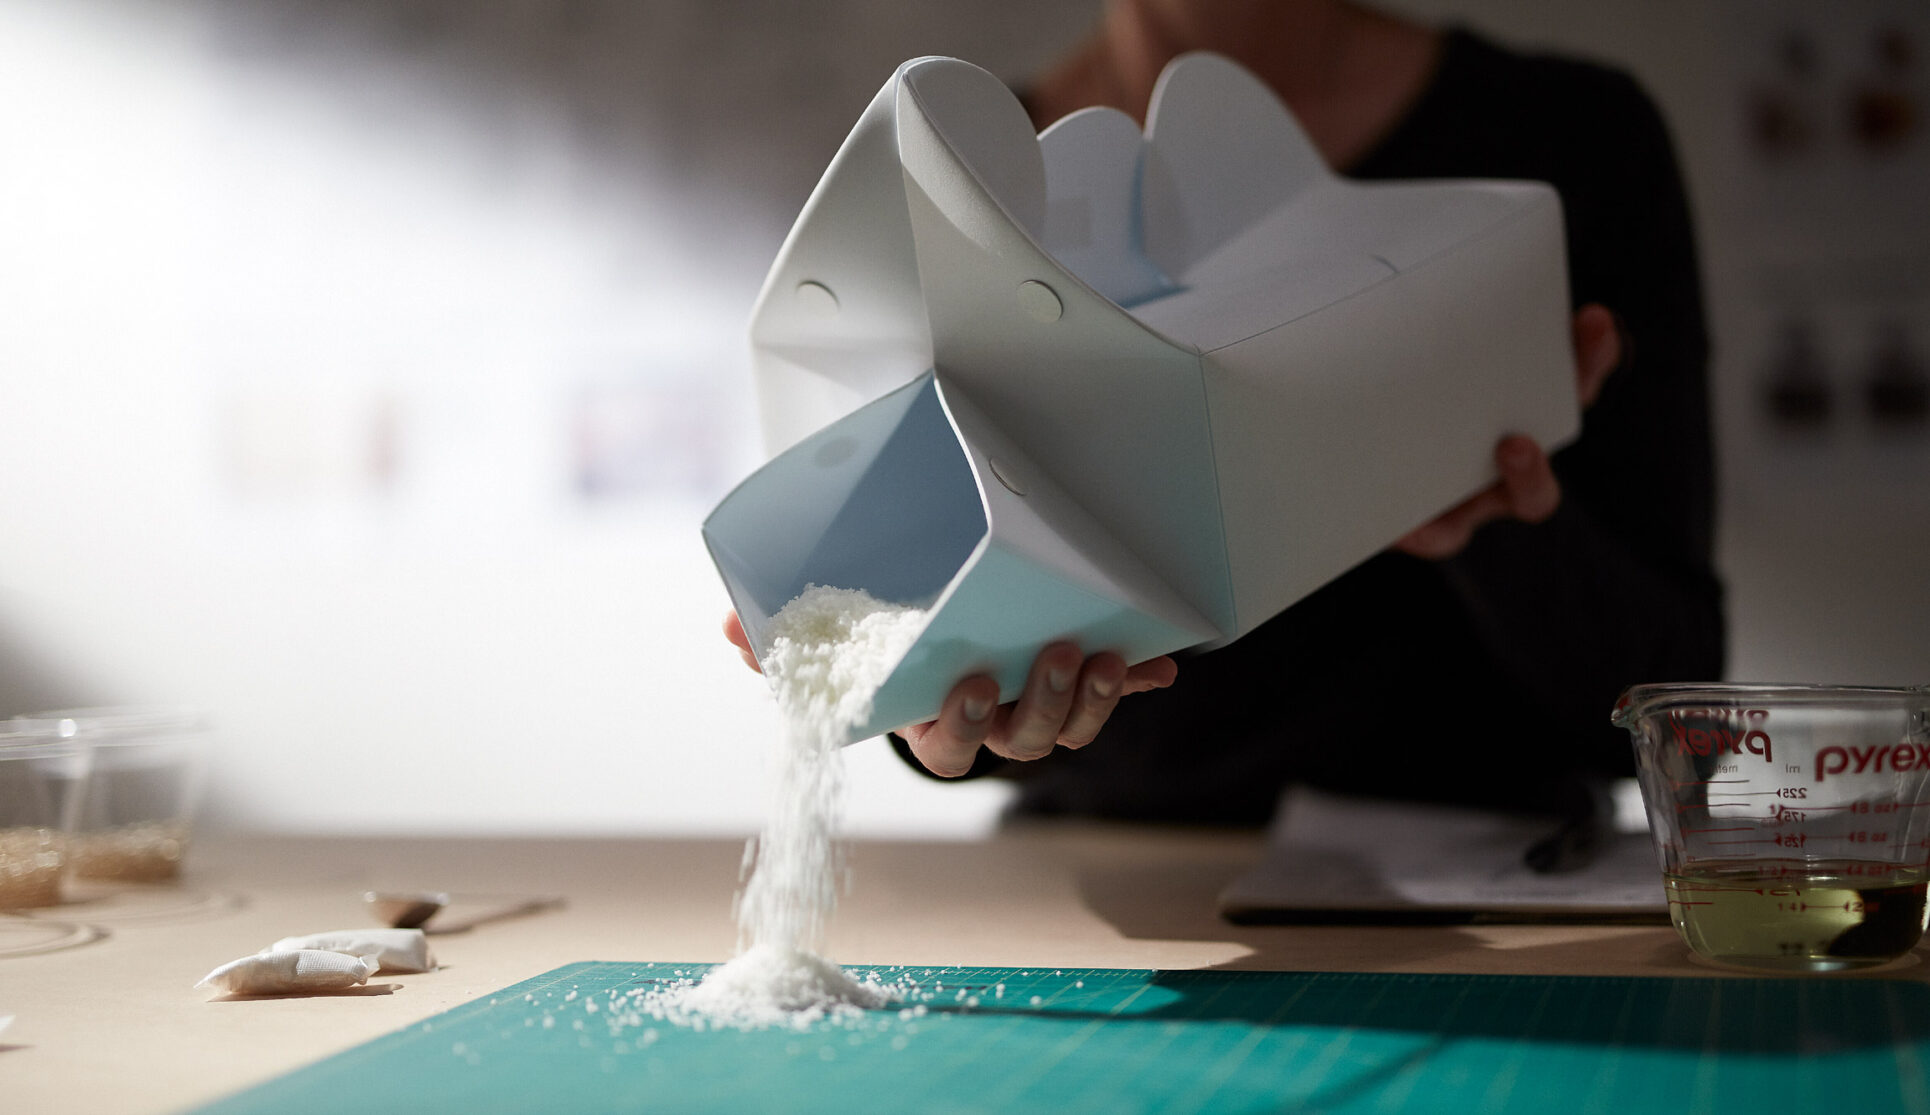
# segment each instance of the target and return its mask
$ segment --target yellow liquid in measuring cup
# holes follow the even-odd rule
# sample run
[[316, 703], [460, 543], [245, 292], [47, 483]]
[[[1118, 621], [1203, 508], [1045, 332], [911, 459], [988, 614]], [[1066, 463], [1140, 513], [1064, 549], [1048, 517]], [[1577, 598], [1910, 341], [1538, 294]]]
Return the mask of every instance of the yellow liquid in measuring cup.
[[1921, 940], [1926, 924], [1926, 893], [1930, 868], [1846, 861], [1825, 861], [1787, 866], [1745, 861], [1715, 862], [1694, 863], [1690, 872], [1664, 875], [1672, 922], [1689, 947], [1706, 958], [1751, 967], [1791, 970], [1828, 971], [1884, 964], [1910, 951]]

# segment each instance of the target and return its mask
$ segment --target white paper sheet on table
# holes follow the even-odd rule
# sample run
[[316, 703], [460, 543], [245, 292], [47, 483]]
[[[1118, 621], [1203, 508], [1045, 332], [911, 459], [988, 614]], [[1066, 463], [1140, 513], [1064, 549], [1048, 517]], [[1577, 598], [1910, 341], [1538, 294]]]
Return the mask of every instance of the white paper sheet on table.
[[1351, 921], [1660, 921], [1666, 918], [1666, 900], [1654, 850], [1647, 832], [1616, 831], [1591, 865], [1570, 873], [1540, 874], [1524, 865], [1524, 850], [1559, 824], [1559, 819], [1496, 813], [1477, 809], [1349, 796], [1294, 786], [1283, 798], [1261, 863], [1229, 884], [1219, 900], [1224, 915], [1242, 922]]

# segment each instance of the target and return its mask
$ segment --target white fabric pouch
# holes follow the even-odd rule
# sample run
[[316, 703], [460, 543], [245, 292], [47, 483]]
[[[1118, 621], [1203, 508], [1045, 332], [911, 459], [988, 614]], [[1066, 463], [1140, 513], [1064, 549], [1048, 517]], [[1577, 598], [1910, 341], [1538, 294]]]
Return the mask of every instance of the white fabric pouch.
[[422, 929], [377, 928], [333, 931], [282, 939], [262, 951], [262, 955], [298, 950], [322, 950], [360, 957], [375, 957], [380, 971], [392, 973], [415, 973], [433, 971], [437, 966]]
[[375, 956], [357, 957], [325, 950], [297, 950], [261, 954], [242, 958], [217, 967], [195, 985], [197, 989], [212, 989], [234, 994], [279, 994], [342, 989], [362, 984], [379, 969]]

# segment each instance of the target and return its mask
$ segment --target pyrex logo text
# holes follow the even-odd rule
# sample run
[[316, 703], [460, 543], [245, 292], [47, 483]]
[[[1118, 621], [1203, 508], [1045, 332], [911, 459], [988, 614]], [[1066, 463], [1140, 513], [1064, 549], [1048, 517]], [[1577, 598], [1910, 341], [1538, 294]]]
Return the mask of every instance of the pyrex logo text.
[[1903, 744], [1842, 747], [1834, 745], [1822, 748], [1817, 752], [1815, 760], [1815, 781], [1821, 783], [1831, 774], [1847, 774], [1878, 773], [1887, 768], [1893, 772], [1930, 768], [1930, 744]]
[[1727, 754], [1741, 755], [1745, 751], [1762, 757], [1766, 762], [1773, 761], [1771, 737], [1759, 725], [1768, 718], [1768, 710], [1751, 709], [1747, 710], [1705, 710], [1688, 716], [1672, 711], [1668, 714], [1668, 722], [1679, 753], [1703, 756]]

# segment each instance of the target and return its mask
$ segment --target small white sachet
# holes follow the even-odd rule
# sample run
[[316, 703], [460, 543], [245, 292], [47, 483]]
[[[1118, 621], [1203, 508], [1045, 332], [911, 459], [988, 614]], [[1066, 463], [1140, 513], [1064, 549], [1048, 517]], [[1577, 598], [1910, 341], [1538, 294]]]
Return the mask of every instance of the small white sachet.
[[262, 955], [297, 950], [323, 950], [355, 956], [371, 956], [377, 959], [380, 971], [394, 973], [415, 973], [433, 971], [437, 965], [429, 949], [425, 933], [420, 929], [377, 928], [333, 931], [282, 939], [262, 951]]
[[233, 994], [277, 994], [341, 989], [363, 984], [379, 969], [375, 956], [356, 957], [326, 950], [297, 950], [248, 956], [217, 967], [195, 985], [197, 989], [214, 989]]

